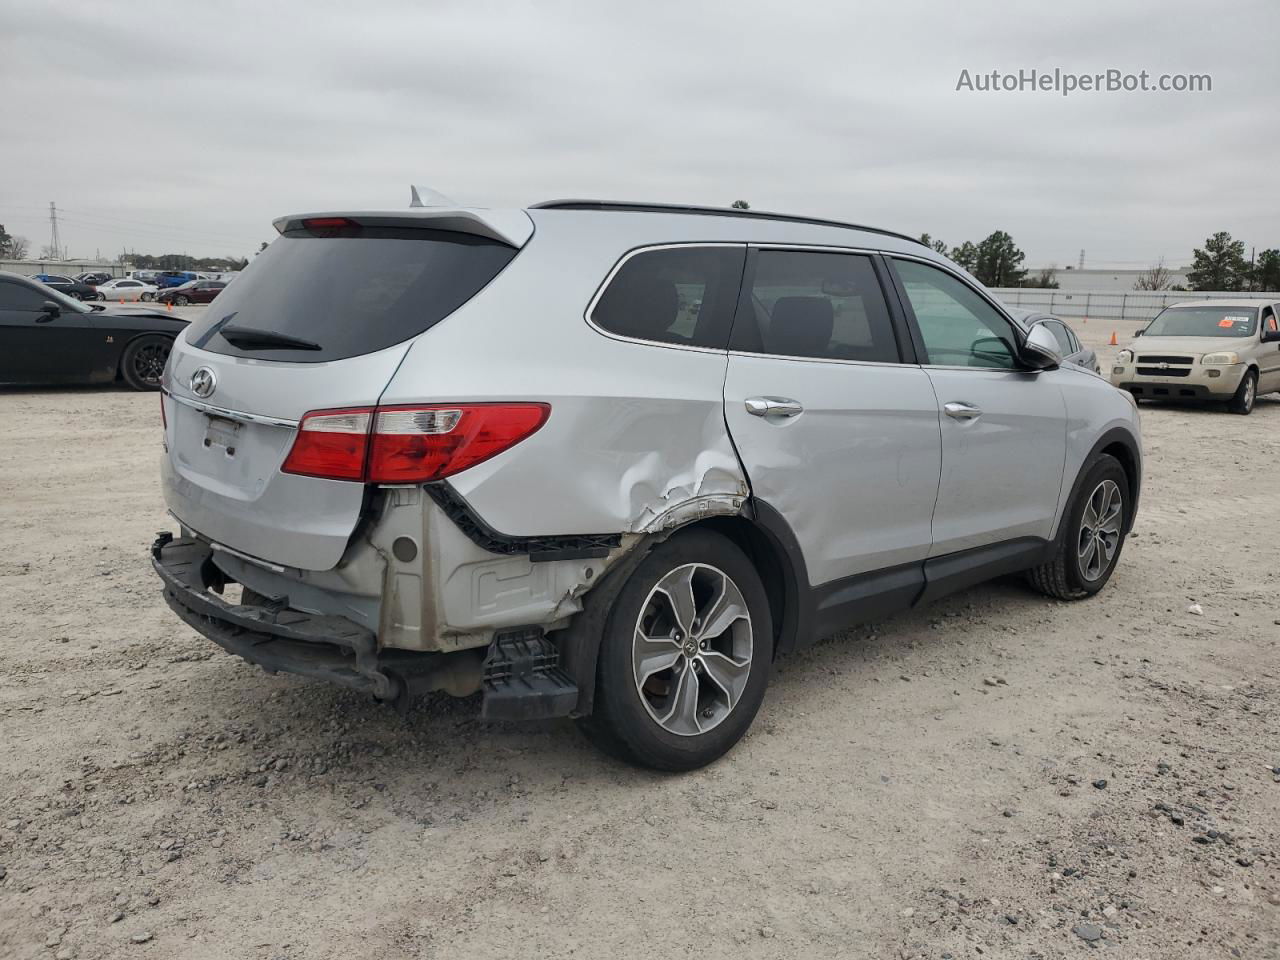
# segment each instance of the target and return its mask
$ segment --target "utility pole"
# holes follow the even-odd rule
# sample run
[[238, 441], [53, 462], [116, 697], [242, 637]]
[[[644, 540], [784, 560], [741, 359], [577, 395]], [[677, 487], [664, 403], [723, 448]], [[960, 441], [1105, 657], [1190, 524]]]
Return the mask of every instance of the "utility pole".
[[1079, 262], [1078, 269], [1084, 270], [1085, 256], [1085, 250], [1081, 249], [1079, 256]]
[[55, 202], [50, 201], [49, 205], [51, 226], [51, 243], [52, 259], [56, 260], [60, 258], [60, 245]]

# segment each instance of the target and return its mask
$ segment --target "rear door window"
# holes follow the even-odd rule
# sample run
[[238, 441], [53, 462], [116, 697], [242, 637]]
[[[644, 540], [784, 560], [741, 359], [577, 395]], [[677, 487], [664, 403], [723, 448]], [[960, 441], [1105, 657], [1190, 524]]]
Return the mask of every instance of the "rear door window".
[[846, 253], [764, 249], [757, 253], [750, 291], [742, 299], [735, 322], [732, 346], [735, 350], [780, 356], [887, 363], [900, 362], [899, 348], [881, 287], [869, 256]]
[[745, 258], [745, 246], [691, 246], [643, 249], [625, 258], [609, 280], [590, 313], [591, 321], [607, 332], [631, 338], [683, 346], [726, 349]]
[[455, 311], [488, 284], [514, 257], [518, 250], [498, 241], [462, 233], [425, 229], [367, 227], [320, 235], [301, 230], [287, 232], [274, 241], [218, 298], [216, 311], [192, 324], [186, 339], [195, 346], [218, 353], [295, 362], [323, 362], [372, 353], [419, 335]]

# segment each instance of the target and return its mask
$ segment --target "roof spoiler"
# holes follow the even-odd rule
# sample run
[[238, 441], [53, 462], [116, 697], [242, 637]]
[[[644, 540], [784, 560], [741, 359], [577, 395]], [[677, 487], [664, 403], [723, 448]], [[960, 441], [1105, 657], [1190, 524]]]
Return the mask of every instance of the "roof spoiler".
[[453, 209], [423, 206], [403, 211], [329, 211], [292, 215], [274, 219], [273, 224], [279, 233], [295, 229], [303, 229], [305, 220], [324, 218], [347, 218], [363, 226], [431, 229], [461, 233], [488, 238], [516, 248], [522, 248], [532, 235], [534, 229], [533, 222], [523, 210]]

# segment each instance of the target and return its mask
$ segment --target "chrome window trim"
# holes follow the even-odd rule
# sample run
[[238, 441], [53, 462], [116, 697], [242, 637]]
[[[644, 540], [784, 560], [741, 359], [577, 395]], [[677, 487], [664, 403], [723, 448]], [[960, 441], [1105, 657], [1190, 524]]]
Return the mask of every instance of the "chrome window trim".
[[296, 429], [299, 421], [237, 411], [177, 395], [166, 390], [161, 392], [176, 402], [205, 413], [241, 422], [262, 424]]
[[596, 289], [584, 312], [584, 319], [588, 326], [601, 335], [615, 341], [691, 352], [725, 356], [728, 349], [679, 344], [622, 335], [603, 328], [592, 319], [592, 313], [622, 267], [632, 258], [642, 253], [671, 249], [741, 248], [745, 250], [750, 245], [745, 242], [722, 242], [691, 241], [654, 244], [632, 248], [623, 254]]

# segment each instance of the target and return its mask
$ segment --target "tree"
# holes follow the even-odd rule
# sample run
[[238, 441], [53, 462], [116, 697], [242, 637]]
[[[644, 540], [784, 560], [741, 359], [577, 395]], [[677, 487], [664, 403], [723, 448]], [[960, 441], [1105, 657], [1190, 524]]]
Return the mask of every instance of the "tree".
[[1022, 283], [1026, 273], [1020, 266], [1026, 256], [1014, 243], [1010, 235], [998, 229], [976, 246], [976, 266], [970, 271], [987, 287], [1015, 287]]
[[1160, 258], [1157, 263], [1140, 274], [1134, 285], [1134, 290], [1143, 291], [1161, 291], [1170, 289], [1172, 285], [1173, 272], [1166, 267], [1163, 258]]
[[59, 258], [59, 251], [50, 245], [42, 245], [39, 259], [44, 260], [54, 260]]
[[978, 256], [978, 248], [971, 242], [965, 241], [951, 250], [951, 258], [955, 263], [971, 273], [976, 271]]
[[1057, 269], [1056, 266], [1050, 266], [1041, 270], [1033, 277], [1025, 281], [1025, 286], [1034, 288], [1051, 289], [1059, 289], [1059, 284], [1056, 278]]
[[731, 203], [731, 208], [735, 209], [750, 210], [750, 204], [744, 200], [736, 200]]
[[1239, 291], [1247, 285], [1249, 280], [1249, 269], [1244, 257], [1244, 242], [1233, 240], [1227, 231], [1219, 231], [1206, 240], [1204, 248], [1194, 250], [1192, 267], [1187, 273], [1189, 285], [1194, 290]]
[[0, 223], [0, 259], [21, 259], [25, 257], [29, 248], [29, 244], [26, 238], [10, 235], [4, 226]]
[[1262, 251], [1259, 255], [1254, 269], [1253, 280], [1255, 289], [1269, 292], [1280, 291], [1280, 249], [1273, 248]]
[[948, 256], [948, 247], [942, 240], [933, 240], [929, 233], [923, 233], [920, 238], [920, 242], [927, 247], [944, 256]]

